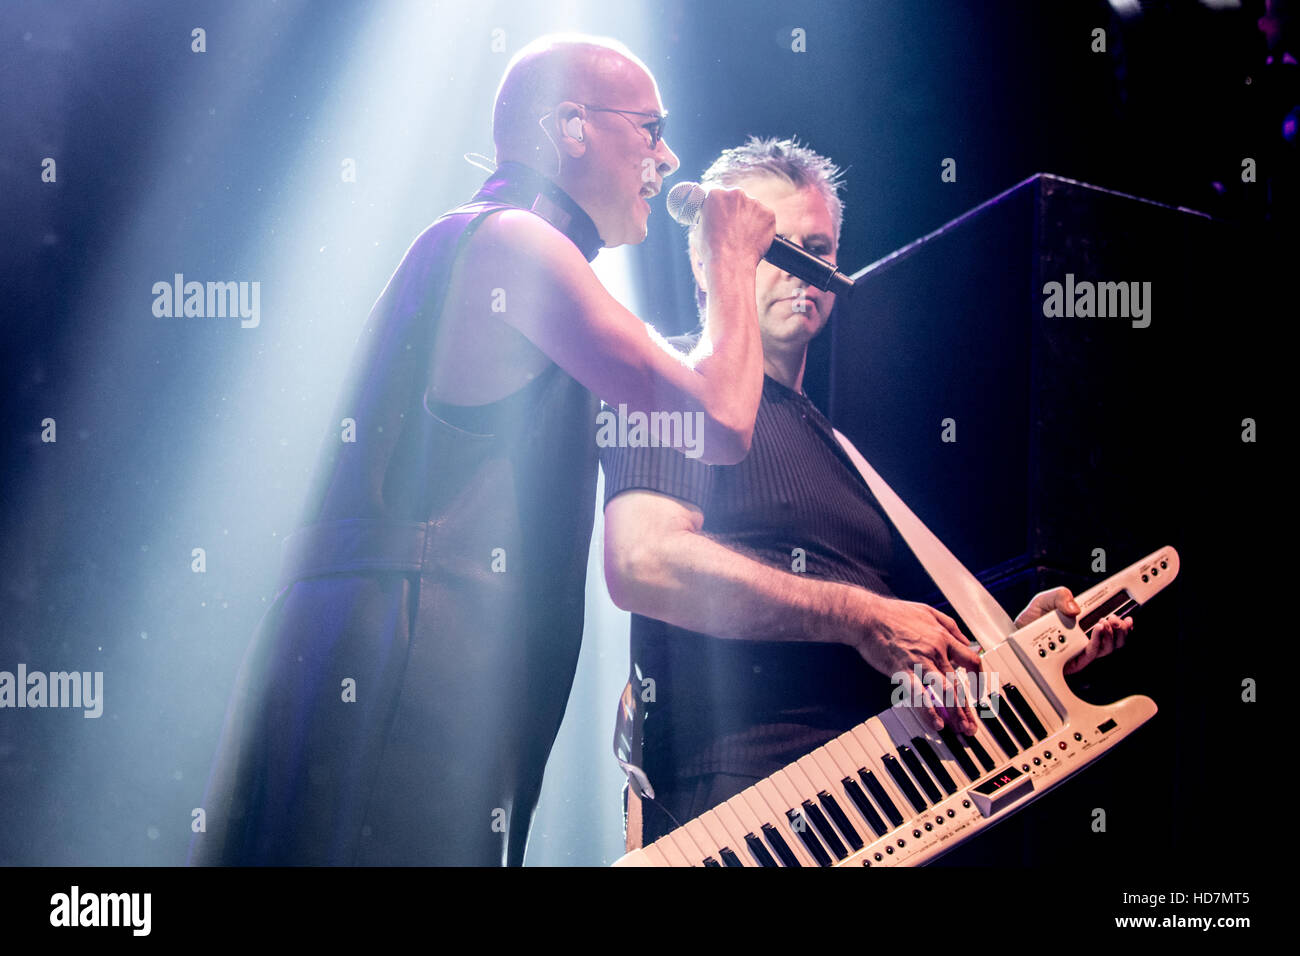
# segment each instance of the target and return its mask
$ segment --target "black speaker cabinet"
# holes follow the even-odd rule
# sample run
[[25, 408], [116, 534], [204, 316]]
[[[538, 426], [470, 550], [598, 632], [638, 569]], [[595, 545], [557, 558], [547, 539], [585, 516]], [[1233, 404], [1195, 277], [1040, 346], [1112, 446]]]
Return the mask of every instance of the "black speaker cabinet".
[[[908, 504], [1014, 614], [1033, 591], [1062, 582], [1081, 590], [1167, 543], [1181, 551], [1182, 577], [1139, 614], [1131, 647], [1088, 670], [1080, 693], [1103, 701], [1134, 692], [1150, 694], [1162, 709], [1146, 732], [1098, 763], [1109, 768], [1057, 806], [1107, 797], [1131, 847], [1160, 854], [1192, 854], [1206, 807], [1196, 794], [1209, 752], [1263, 762], [1263, 726], [1242, 690], [1262, 674], [1276, 551], [1261, 547], [1282, 516], [1260, 450], [1282, 440], [1283, 415], [1271, 397], [1285, 364], [1280, 335], [1292, 318], [1278, 290], [1291, 281], [1291, 264], [1250, 231], [1196, 213], [1040, 173], [855, 274], [856, 292], [832, 317], [829, 414]], [[1094, 841], [1082, 817], [1070, 832], [1100, 866], [1117, 862], [1123, 841]], [[904, 562], [896, 591], [915, 600], [935, 595], [918, 567]], [[1220, 800], [1213, 811], [1225, 819], [1259, 813], [1256, 797], [1237, 791]], [[1005, 862], [1048, 862], [1053, 844], [1027, 839]], [[1140, 794], [1120, 779], [1137, 761], [1145, 788], [1158, 779], [1160, 792]], [[1028, 823], [1008, 824], [1004, 842]], [[1030, 810], [1025, 820], [1065, 810]]]

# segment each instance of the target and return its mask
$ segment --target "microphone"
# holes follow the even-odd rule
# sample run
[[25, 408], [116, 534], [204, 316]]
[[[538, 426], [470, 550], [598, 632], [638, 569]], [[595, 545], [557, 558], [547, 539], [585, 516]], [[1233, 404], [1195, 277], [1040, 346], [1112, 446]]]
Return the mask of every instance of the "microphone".
[[[780, 269], [824, 291], [831, 291], [838, 295], [850, 295], [854, 288], [853, 280], [839, 271], [834, 264], [809, 252], [778, 234], [762, 258]], [[666, 202], [668, 212], [679, 224], [692, 227], [697, 221], [707, 192], [696, 182], [680, 182], [670, 189]]]

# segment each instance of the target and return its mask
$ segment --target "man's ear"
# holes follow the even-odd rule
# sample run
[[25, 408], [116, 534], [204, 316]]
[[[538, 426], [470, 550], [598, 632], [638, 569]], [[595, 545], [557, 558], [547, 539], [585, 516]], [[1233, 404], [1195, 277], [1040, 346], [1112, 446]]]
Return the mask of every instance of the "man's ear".
[[584, 155], [587, 149], [586, 122], [585, 111], [581, 104], [569, 101], [565, 101], [557, 105], [553, 112], [548, 131], [558, 148], [571, 157], [578, 157]]

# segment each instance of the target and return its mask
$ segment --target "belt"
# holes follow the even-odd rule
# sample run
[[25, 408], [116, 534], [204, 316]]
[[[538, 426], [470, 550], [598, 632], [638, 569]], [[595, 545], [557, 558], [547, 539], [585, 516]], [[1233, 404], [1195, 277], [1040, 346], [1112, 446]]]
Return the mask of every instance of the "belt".
[[308, 525], [290, 534], [283, 543], [280, 582], [281, 587], [303, 578], [327, 574], [366, 571], [418, 572], [422, 570], [428, 522], [409, 522], [386, 519], [341, 519]]

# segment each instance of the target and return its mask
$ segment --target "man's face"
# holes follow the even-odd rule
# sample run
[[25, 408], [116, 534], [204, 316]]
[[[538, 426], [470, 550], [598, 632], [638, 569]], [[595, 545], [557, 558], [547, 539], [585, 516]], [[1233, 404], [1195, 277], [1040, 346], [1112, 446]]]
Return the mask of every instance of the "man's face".
[[[654, 121], [654, 115], [632, 115], [586, 109], [583, 129], [586, 151], [583, 162], [565, 186], [592, 217], [606, 245], [637, 244], [646, 238], [651, 199], [659, 192], [664, 180], [679, 168], [679, 160], [662, 139], [651, 149], [651, 133], [643, 127]], [[606, 59], [592, 88], [600, 91], [587, 103], [591, 106], [663, 115], [665, 111], [653, 78], [633, 63], [613, 56]]]
[[[835, 299], [834, 294], [820, 290], [762, 260], [756, 274], [756, 305], [765, 352], [801, 350], [824, 328]], [[828, 261], [836, 262], [836, 244], [833, 218], [823, 193], [815, 186], [796, 187], [780, 177], [761, 175], [744, 180], [738, 184], [747, 194], [772, 210], [775, 215], [777, 233]]]

